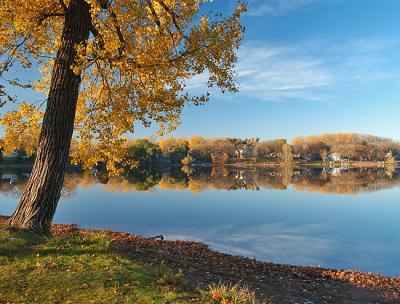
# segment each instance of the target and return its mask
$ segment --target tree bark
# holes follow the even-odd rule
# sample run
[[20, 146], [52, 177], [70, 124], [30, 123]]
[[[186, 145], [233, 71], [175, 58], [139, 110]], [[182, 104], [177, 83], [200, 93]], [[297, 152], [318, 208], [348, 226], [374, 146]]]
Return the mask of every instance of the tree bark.
[[76, 57], [76, 46], [80, 43], [85, 43], [89, 37], [90, 19], [90, 6], [83, 0], [71, 0], [66, 12], [63, 31], [53, 70], [46, 110], [44, 117], [36, 158], [30, 178], [24, 192], [16, 209], [9, 220], [11, 226], [37, 233], [48, 232], [61, 194], [73, 130], [81, 76], [73, 73], [71, 66], [74, 62]]

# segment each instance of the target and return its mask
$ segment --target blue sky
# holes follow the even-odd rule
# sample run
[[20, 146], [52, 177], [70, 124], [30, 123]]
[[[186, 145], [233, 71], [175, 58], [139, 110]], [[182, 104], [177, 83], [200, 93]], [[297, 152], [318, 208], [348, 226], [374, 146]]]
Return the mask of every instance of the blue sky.
[[[243, 22], [246, 28], [245, 38], [239, 52], [238, 75], [240, 93], [232, 95], [213, 94], [208, 104], [200, 107], [188, 107], [184, 112], [181, 126], [171, 135], [176, 136], [202, 135], [209, 137], [227, 136], [231, 137], [292, 138], [296, 136], [332, 132], [354, 132], [367, 133], [400, 139], [400, 23], [398, 16], [400, 0], [250, 0]], [[232, 10], [236, 1], [215, 0], [207, 7], [223, 11]], [[136, 136], [154, 135], [155, 129], [138, 128]], [[192, 82], [200, 88], [202, 84], [199, 79]]]
[[[246, 137], [275, 138], [282, 137], [290, 139], [296, 136], [334, 132], [360, 132], [400, 139], [400, 23], [398, 16], [400, 1], [393, 0], [248, 0], [248, 11], [242, 20], [246, 28], [245, 38], [240, 50], [237, 68], [240, 90], [238, 94], [223, 95], [214, 91], [209, 103], [201, 107], [189, 106], [183, 111], [182, 124], [170, 136], [183, 136], [202, 135], [206, 137]], [[236, 0], [213, 0], [204, 8], [226, 12], [234, 8]], [[134, 137], [155, 136], [157, 128], [146, 129], [138, 126]], [[204, 77], [199, 77], [189, 83], [194, 91], [203, 89]]]

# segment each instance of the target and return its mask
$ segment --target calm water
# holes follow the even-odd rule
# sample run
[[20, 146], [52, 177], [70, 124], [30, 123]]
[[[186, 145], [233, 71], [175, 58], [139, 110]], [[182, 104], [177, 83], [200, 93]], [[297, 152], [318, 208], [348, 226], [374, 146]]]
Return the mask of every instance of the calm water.
[[[168, 238], [200, 241], [208, 244], [215, 250], [274, 262], [362, 270], [394, 276], [400, 276], [400, 171], [379, 169], [358, 170], [286, 169], [263, 169], [251, 170], [223, 169], [185, 170], [176, 169], [171, 172], [141, 172], [125, 177], [96, 179], [89, 173], [69, 173], [66, 178], [62, 199], [55, 217], [56, 223], [75, 223], [82, 227], [111, 229], [136, 233], [147, 237], [162, 234]], [[0, 169], [1, 178], [0, 189], [0, 214], [11, 214], [30, 173], [22, 169]], [[10, 184], [10, 179], [17, 180], [17, 184]]]

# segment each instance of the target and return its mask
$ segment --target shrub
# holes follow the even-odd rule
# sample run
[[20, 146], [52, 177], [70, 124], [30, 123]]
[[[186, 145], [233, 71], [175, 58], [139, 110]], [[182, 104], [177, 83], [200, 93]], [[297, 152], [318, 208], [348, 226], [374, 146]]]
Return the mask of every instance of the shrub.
[[180, 291], [184, 289], [185, 282], [184, 279], [183, 271], [179, 268], [176, 272], [171, 269], [172, 268], [167, 267], [163, 261], [162, 261], [158, 270], [158, 276], [157, 285], [164, 291], [168, 291], [175, 290]]
[[247, 286], [242, 285], [238, 284], [226, 284], [220, 283], [216, 284], [210, 285], [208, 290], [204, 291], [200, 291], [201, 295], [204, 300], [211, 300], [213, 304], [267, 304], [267, 302], [257, 300], [255, 293]]

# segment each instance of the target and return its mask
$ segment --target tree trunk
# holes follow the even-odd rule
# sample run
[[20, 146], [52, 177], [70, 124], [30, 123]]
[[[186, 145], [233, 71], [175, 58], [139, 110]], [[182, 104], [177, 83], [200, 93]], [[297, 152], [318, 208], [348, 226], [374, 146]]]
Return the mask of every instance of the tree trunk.
[[46, 109], [43, 122], [36, 159], [33, 168], [30, 178], [24, 192], [16, 209], [9, 220], [11, 226], [37, 233], [48, 232], [60, 197], [63, 184], [66, 165], [68, 160], [70, 144], [72, 136], [81, 76], [73, 73], [71, 66], [74, 62], [76, 55], [76, 46], [80, 43], [85, 43], [89, 36], [90, 20], [90, 6], [83, 0], [71, 0], [66, 12], [61, 42], [54, 65]]

